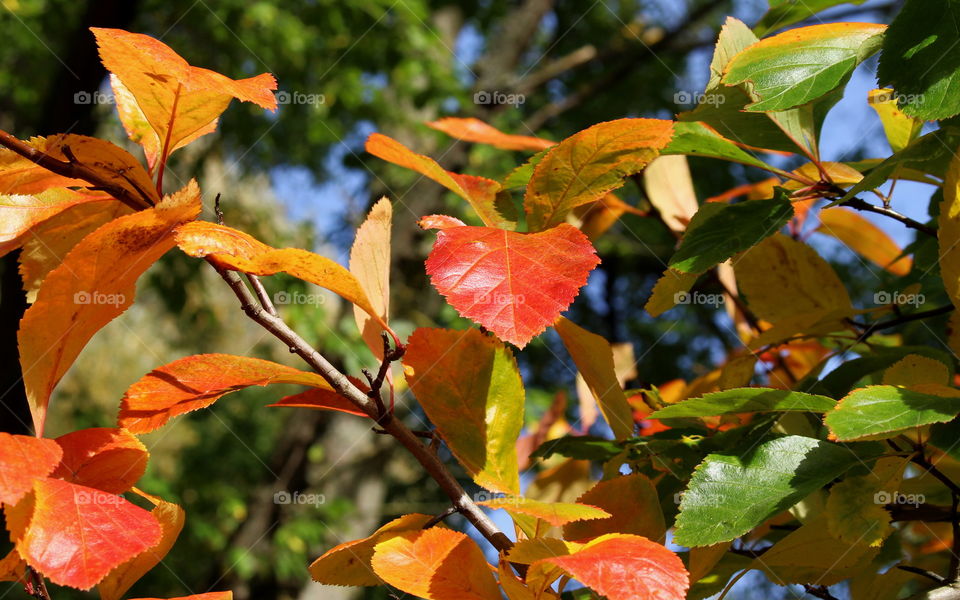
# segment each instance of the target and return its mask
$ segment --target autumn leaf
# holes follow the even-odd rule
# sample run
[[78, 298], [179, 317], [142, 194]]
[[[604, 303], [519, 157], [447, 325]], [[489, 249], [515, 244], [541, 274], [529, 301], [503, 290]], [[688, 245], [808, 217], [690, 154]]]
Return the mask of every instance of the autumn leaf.
[[342, 543], [329, 550], [311, 564], [309, 570], [313, 580], [326, 585], [355, 586], [378, 586], [383, 582], [374, 572], [371, 562], [376, 544], [407, 531], [419, 530], [433, 518], [429, 515], [419, 514], [407, 514], [391, 521], [366, 538]]
[[912, 261], [909, 256], [905, 256], [901, 248], [881, 229], [857, 213], [840, 207], [824, 209], [818, 214], [821, 225], [818, 231], [836, 238], [855, 252], [896, 276], [906, 276], [912, 268]]
[[53, 389], [89, 340], [98, 330], [118, 316], [134, 302], [136, 280], [143, 272], [174, 245], [173, 230], [178, 224], [195, 218], [200, 210], [200, 191], [195, 181], [191, 181], [184, 189], [166, 198], [155, 207], [118, 218], [101, 227], [78, 243], [61, 264], [48, 274], [34, 304], [26, 312], [21, 322], [18, 337], [24, 381], [37, 434], [42, 434], [49, 399]]
[[16, 548], [29, 565], [57, 584], [87, 590], [97, 584], [114, 568], [158, 543], [161, 538], [161, 528], [157, 521], [149, 512], [130, 503], [119, 496], [95, 489], [55, 479], [39, 480], [34, 487], [35, 498], [29, 497], [20, 503], [32, 503], [32, 512], [21, 535], [15, 537]]
[[673, 231], [682, 233], [699, 207], [688, 163], [686, 156], [681, 155], [659, 156], [648, 165], [643, 174], [644, 189], [650, 202], [657, 210], [664, 223]]
[[420, 328], [410, 336], [403, 362], [406, 379], [424, 411], [459, 462], [469, 471], [479, 486], [499, 492], [519, 494], [518, 462], [515, 445], [523, 424], [524, 389], [515, 359], [511, 351], [495, 339], [474, 329], [460, 331]]
[[621, 440], [631, 437], [634, 431], [634, 425], [632, 413], [621, 385], [617, 378], [614, 364], [612, 347], [606, 339], [583, 329], [561, 316], [554, 324], [556, 330], [573, 359], [616, 439]]
[[831, 487], [825, 509], [828, 528], [833, 536], [839, 540], [851, 545], [865, 544], [870, 546], [879, 547], [887, 537], [893, 533], [892, 518], [885, 506], [884, 497], [891, 498], [898, 490], [909, 459], [901, 457], [887, 457], [878, 460], [869, 474], [847, 477]]
[[11, 505], [18, 503], [32, 488], [35, 481], [48, 475], [57, 467], [62, 456], [62, 451], [59, 445], [52, 440], [20, 435], [14, 435], [0, 432], [0, 503]]
[[187, 357], [170, 363], [151, 372], [132, 385], [122, 399], [118, 424], [137, 434], [150, 432], [162, 426], [172, 417], [209, 406], [224, 395], [247, 387], [281, 383], [299, 384], [330, 390], [329, 384], [319, 375], [261, 359], [223, 354], [206, 354]]
[[887, 140], [894, 153], [902, 150], [920, 135], [923, 125], [923, 120], [910, 116], [901, 111], [898, 105], [897, 97], [893, 89], [876, 89], [868, 92], [868, 105], [876, 112], [882, 123]]
[[113, 85], [122, 121], [130, 137], [143, 145], [151, 168], [158, 162], [162, 164], [174, 150], [215, 129], [217, 120], [233, 98], [254, 103], [266, 109], [276, 110], [277, 104], [272, 92], [277, 86], [273, 76], [265, 73], [252, 78], [234, 80], [215, 72], [190, 65], [167, 45], [149, 36], [116, 29], [90, 28], [96, 38], [102, 63], [122, 86]]
[[937, 235], [939, 244], [939, 265], [945, 289], [954, 307], [960, 307], [960, 155], [956, 155], [950, 162], [943, 188], [943, 199], [939, 207], [939, 214]]
[[31, 231], [38, 226], [72, 208], [89, 203], [95, 203], [99, 206], [120, 204], [110, 196], [98, 192], [76, 191], [63, 188], [54, 188], [32, 195], [0, 195], [0, 257], [23, 244], [30, 236]]
[[377, 544], [371, 563], [375, 572], [387, 583], [406, 593], [430, 600], [501, 600], [499, 589], [480, 548], [465, 534], [448, 529], [436, 528], [401, 533]]
[[[162, 533], [159, 542], [133, 558], [113, 569], [98, 586], [101, 600], [121, 600], [129, 588], [161, 561], [174, 545], [184, 525], [185, 519], [185, 511], [177, 505], [135, 490], [154, 505], [151, 514], [161, 526]], [[204, 594], [200, 596], [210, 596], [210, 600], [216, 598], [231, 597], [229, 592], [211, 594]]]
[[458, 118], [448, 117], [431, 122], [427, 122], [426, 125], [450, 136], [464, 141], [487, 144], [505, 150], [528, 151], [536, 152], [554, 146], [556, 142], [533, 136], [515, 135], [507, 134], [476, 118]]
[[497, 203], [497, 194], [500, 190], [500, 183], [483, 177], [458, 174], [445, 170], [432, 158], [415, 153], [399, 142], [385, 135], [375, 133], [370, 135], [365, 144], [366, 151], [377, 157], [397, 165], [414, 171], [442, 185], [468, 202], [483, 222], [487, 226], [514, 228], [515, 220], [502, 213]]
[[[349, 268], [368, 297], [372, 307], [384, 322], [388, 321], [390, 293], [390, 275], [392, 206], [385, 196], [373, 206], [367, 218], [357, 231], [356, 238], [351, 248]], [[383, 359], [383, 343], [381, 337], [382, 327], [359, 307], [354, 306], [354, 316], [359, 330], [367, 345], [378, 359]]]
[[[342, 395], [330, 389], [322, 388], [311, 388], [303, 392], [284, 397], [267, 407], [279, 407], [306, 408], [322, 410], [331, 410], [359, 416], [368, 416], [367, 414]], [[349, 380], [357, 387], [365, 392], [369, 390], [369, 386], [365, 383], [356, 378], [348, 376]]]
[[212, 592], [192, 595], [184, 597], [179, 597], [166, 599], [152, 598], [145, 598], [131, 599], [134, 600], [233, 600], [233, 596], [231, 591], [227, 591], [225, 592]]
[[638, 172], [657, 156], [660, 150], [666, 146], [673, 134], [673, 125], [671, 121], [651, 119], [620, 119], [597, 124], [566, 139], [550, 149], [535, 167], [526, 192], [524, 203], [529, 229], [534, 232], [548, 229], [563, 222], [567, 214], [575, 207], [595, 200], [622, 185], [624, 178]]
[[145, 472], [149, 456], [147, 449], [135, 436], [123, 429], [105, 428], [88, 428], [69, 433], [56, 439], [57, 444], [63, 449], [63, 455], [60, 465], [50, 476], [74, 483], [97, 489], [114, 494], [118, 494], [128, 491]]
[[[108, 141], [92, 137], [69, 134], [60, 134], [44, 138], [35, 137], [23, 143], [57, 160], [78, 163], [106, 182], [124, 190], [131, 196], [142, 200], [145, 206], [155, 205], [161, 200], [149, 175], [137, 159], [124, 149]], [[87, 181], [60, 176], [9, 149], [0, 149], [0, 191], [5, 194], [35, 194], [53, 188], [76, 187], [92, 187]]]
[[520, 496], [504, 496], [476, 502], [477, 504], [494, 509], [503, 509], [512, 515], [517, 514], [529, 516], [542, 520], [553, 526], [561, 526], [575, 522], [609, 518], [611, 514], [601, 508], [585, 503], [544, 502]]
[[[449, 226], [440, 230], [433, 248], [426, 262], [427, 272], [434, 286], [461, 315], [478, 323], [496, 334], [499, 338], [523, 348], [531, 339], [546, 329], [571, 303], [587, 280], [588, 274], [599, 262], [593, 247], [583, 233], [566, 223], [545, 231], [533, 234], [522, 234], [489, 227]], [[420, 222], [422, 227], [435, 227], [429, 216]]]
[[695, 273], [688, 273], [668, 267], [657, 281], [644, 308], [652, 317], [658, 317], [678, 304], [678, 301], [686, 297], [700, 275]]
[[688, 573], [679, 557], [663, 546], [640, 536], [616, 534], [602, 537], [571, 554], [542, 559], [563, 569], [567, 574], [610, 600], [656, 599], [661, 600], [684, 600], [689, 586]]
[[197, 222], [186, 223], [177, 229], [176, 241], [181, 250], [191, 256], [202, 258], [207, 257], [220, 268], [258, 275], [272, 275], [282, 272], [330, 290], [363, 310], [377, 321], [398, 342], [397, 337], [374, 307], [358, 280], [346, 269], [330, 259], [302, 249], [295, 248], [275, 249], [238, 230], [208, 222]]
[[578, 502], [595, 506], [604, 510], [611, 515], [607, 518], [574, 522], [564, 526], [564, 539], [584, 540], [612, 533], [632, 534], [660, 542], [665, 538], [666, 526], [655, 484], [646, 476], [640, 473], [633, 473], [625, 476], [618, 476], [599, 482], [578, 498]]

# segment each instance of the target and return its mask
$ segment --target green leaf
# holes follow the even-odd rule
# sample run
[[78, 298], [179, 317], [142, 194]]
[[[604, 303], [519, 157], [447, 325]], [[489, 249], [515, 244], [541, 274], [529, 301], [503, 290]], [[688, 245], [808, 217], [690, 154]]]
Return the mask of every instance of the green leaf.
[[955, 0], [908, 0], [890, 26], [884, 41], [877, 74], [880, 85], [894, 87], [899, 96], [900, 106], [906, 114], [926, 120], [939, 120], [960, 114], [960, 63], [957, 59], [957, 47], [960, 42], [960, 3]]
[[697, 468], [682, 498], [674, 540], [678, 544], [690, 547], [711, 545], [733, 539], [746, 533], [766, 520], [787, 509], [860, 462], [861, 458], [851, 449], [809, 437], [787, 436], [747, 446], [746, 450], [738, 454], [710, 454]]
[[836, 439], [843, 441], [855, 440], [870, 437], [895, 437], [899, 432], [930, 424], [950, 421], [960, 413], [960, 391], [937, 384], [914, 385], [909, 389], [888, 385], [870, 386], [855, 390], [840, 401], [834, 410], [826, 415], [825, 422]]
[[608, 439], [591, 436], [580, 436], [569, 435], [547, 441], [541, 444], [530, 456], [547, 459], [555, 454], [580, 460], [588, 460], [605, 462], [622, 453], [624, 448], [619, 444]]
[[945, 352], [924, 346], [901, 346], [903, 347], [876, 348], [868, 355], [843, 363], [818, 381], [802, 380], [797, 386], [810, 392], [834, 398], [841, 398], [857, 385], [858, 381], [874, 379], [879, 382], [879, 376], [870, 377], [886, 369], [910, 354], [916, 354], [938, 360], [946, 364], [952, 376], [952, 358]]
[[722, 81], [727, 85], [743, 85], [754, 101], [745, 108], [753, 112], [780, 111], [803, 105], [824, 96], [842, 84], [858, 64], [879, 50], [885, 26], [865, 23], [830, 23], [791, 30], [756, 43], [734, 57], [728, 66]]
[[769, 9], [753, 29], [756, 35], [762, 37], [768, 33], [776, 30], [783, 29], [793, 24], [806, 19], [828, 8], [842, 4], [851, 4], [860, 5], [866, 0], [771, 0]]
[[731, 141], [701, 122], [677, 122], [674, 127], [674, 136], [670, 143], [663, 149], [662, 154], [666, 155], [677, 154], [693, 156], [702, 156], [721, 159], [756, 167], [776, 173], [783, 173], [783, 171], [770, 166], [742, 149]]
[[652, 414], [649, 418], [660, 419], [715, 416], [738, 413], [757, 412], [794, 411], [823, 413], [835, 407], [836, 401], [827, 397], [786, 390], [763, 388], [738, 388], [707, 394], [700, 398], [691, 399], [668, 406]]
[[786, 194], [780, 191], [774, 199], [749, 201], [730, 205], [705, 204], [694, 216], [678, 250], [671, 259], [669, 266], [679, 271], [689, 273], [701, 273], [741, 252], [750, 248], [781, 229], [793, 216], [793, 208]]
[[522, 382], [512, 352], [496, 339], [475, 329], [461, 331], [419, 328], [410, 337], [403, 361], [407, 381], [427, 415], [460, 463], [468, 470], [479, 485], [493, 491], [514, 494], [519, 493], [518, 462], [515, 445], [522, 428], [525, 396]]
[[550, 149], [546, 149], [533, 155], [523, 164], [514, 169], [503, 179], [502, 188], [506, 190], [522, 188], [526, 188], [533, 173], [535, 168], [547, 153]]

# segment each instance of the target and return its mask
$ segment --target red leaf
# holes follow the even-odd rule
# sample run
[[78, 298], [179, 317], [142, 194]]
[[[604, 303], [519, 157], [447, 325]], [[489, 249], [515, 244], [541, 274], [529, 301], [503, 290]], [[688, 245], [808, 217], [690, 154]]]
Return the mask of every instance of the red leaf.
[[603, 537], [572, 554], [547, 558], [534, 564], [546, 562], [559, 566], [570, 576], [611, 600], [684, 600], [689, 584], [688, 573], [679, 557], [663, 546], [640, 536], [626, 535], [613, 535]]
[[[364, 417], [368, 415], [351, 402], [341, 395], [331, 390], [313, 388], [301, 393], [284, 397], [277, 402], [267, 406], [272, 407], [284, 407], [307, 408], [323, 410], [331, 410]], [[354, 381], [355, 386], [360, 383], [358, 381]], [[357, 386], [367, 390], [366, 386]]]
[[122, 429], [106, 428], [90, 428], [73, 432], [55, 439], [63, 450], [63, 457], [59, 466], [50, 476], [115, 494], [119, 494], [128, 491], [145, 472], [149, 455], [145, 446], [132, 434]]
[[170, 363], [151, 372], [132, 385], [123, 397], [118, 421], [119, 425], [139, 434], [152, 431], [162, 426], [172, 417], [209, 406], [224, 395], [254, 385], [263, 386], [273, 383], [293, 383], [330, 389], [328, 383], [318, 375], [261, 359], [222, 354], [206, 354], [187, 357]]
[[225, 592], [212, 592], [168, 599], [146, 598], [132, 599], [135, 600], [233, 600], [232, 592], [227, 591]]
[[161, 527], [149, 512], [126, 501], [122, 497], [99, 490], [49, 478], [37, 482], [34, 487], [35, 493], [32, 516], [16, 547], [27, 563], [55, 583], [86, 590], [100, 582], [112, 569], [158, 543], [161, 536]]
[[[571, 225], [562, 224], [549, 230], [532, 234], [522, 234], [495, 228], [466, 226], [442, 229], [426, 263], [427, 271], [434, 286], [461, 315], [473, 320], [493, 332], [501, 339], [515, 344], [521, 348], [553, 322], [572, 302], [587, 279], [590, 272], [599, 262], [593, 247], [584, 234]], [[431, 220], [423, 220], [421, 226], [433, 225]]]
[[62, 455], [62, 449], [52, 440], [4, 433], [0, 433], [0, 503], [13, 505], [21, 500], [25, 494], [31, 490], [35, 481], [48, 475], [58, 464]]

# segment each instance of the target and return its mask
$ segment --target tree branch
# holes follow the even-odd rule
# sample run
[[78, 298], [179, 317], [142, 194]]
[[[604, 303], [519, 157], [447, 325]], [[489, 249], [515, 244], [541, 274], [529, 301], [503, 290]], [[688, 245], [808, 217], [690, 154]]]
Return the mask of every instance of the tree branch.
[[937, 230], [929, 226], [919, 222], [892, 209], [878, 206], [869, 203], [856, 197], [839, 204], [841, 206], [846, 206], [859, 211], [870, 212], [883, 215], [898, 221], [910, 228], [914, 229], [934, 238], [937, 238]]
[[493, 523], [474, 502], [433, 451], [422, 443], [416, 435], [390, 412], [381, 413], [377, 403], [339, 371], [320, 353], [295, 332], [280, 318], [272, 315], [259, 305], [255, 297], [245, 285], [237, 272], [222, 269], [210, 262], [236, 295], [244, 311], [250, 318], [272, 334], [303, 359], [337, 391], [373, 419], [411, 453], [448, 496], [457, 512], [461, 513], [497, 550], [503, 552], [509, 550], [513, 544]]

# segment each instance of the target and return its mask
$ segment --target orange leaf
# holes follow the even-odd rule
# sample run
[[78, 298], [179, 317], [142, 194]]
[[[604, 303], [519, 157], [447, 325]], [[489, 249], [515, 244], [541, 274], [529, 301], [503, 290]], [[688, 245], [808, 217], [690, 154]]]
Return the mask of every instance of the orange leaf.
[[673, 135], [673, 122], [664, 120], [627, 118], [597, 124], [568, 138], [551, 148], [535, 168], [527, 188], [524, 202], [528, 225], [531, 231], [540, 231], [561, 223], [572, 209], [600, 198], [623, 184], [623, 178], [641, 171], [668, 144]]
[[431, 158], [415, 153], [394, 139], [378, 133], [369, 135], [365, 145], [366, 151], [384, 160], [419, 173], [442, 185], [462, 198], [467, 200], [485, 224], [492, 227], [506, 226], [512, 228], [514, 224], [497, 210], [496, 197], [500, 189], [500, 183], [482, 177], [458, 174], [447, 171]]
[[568, 575], [611, 600], [684, 600], [689, 584], [687, 571], [679, 557], [663, 546], [640, 536], [628, 535], [612, 535], [600, 538], [572, 554], [547, 558], [543, 562], [551, 563], [563, 569]]
[[18, 552], [14, 549], [9, 552], [3, 559], [0, 559], [0, 582], [20, 582], [24, 581], [26, 569], [26, 564], [20, 556]]
[[[149, 175], [137, 159], [125, 150], [110, 142], [98, 138], [69, 134], [61, 134], [45, 138], [34, 137], [24, 143], [62, 161], [71, 162], [75, 159], [95, 172], [105, 180], [127, 191], [134, 197], [142, 198], [146, 204], [154, 205], [161, 200]], [[0, 153], [0, 194], [35, 194], [51, 188], [64, 187], [90, 187], [88, 182], [57, 175], [10, 150], [2, 149]]]
[[50, 476], [115, 494], [119, 494], [128, 491], [145, 472], [149, 455], [145, 446], [134, 436], [126, 430], [110, 428], [90, 428], [72, 432], [56, 439], [63, 451], [63, 456], [58, 467]]
[[299, 248], [275, 249], [238, 230], [207, 222], [192, 222], [179, 227], [176, 234], [177, 245], [187, 254], [196, 257], [208, 257], [222, 268], [258, 275], [271, 275], [282, 272], [330, 290], [359, 307], [372, 317], [397, 340], [396, 336], [374, 307], [356, 278], [342, 266], [327, 258]]
[[[364, 417], [369, 416], [343, 396], [331, 390], [316, 388], [312, 388], [300, 393], [284, 397], [275, 403], [268, 405], [268, 407], [282, 407], [305, 408], [324, 410], [331, 410]], [[366, 386], [353, 378], [349, 378], [362, 389], [366, 389]]]
[[506, 150], [531, 151], [538, 152], [556, 144], [556, 142], [537, 137], [507, 134], [476, 118], [457, 118], [449, 117], [426, 123], [427, 126], [460, 140], [491, 145], [498, 148]]
[[137, 434], [150, 432], [164, 425], [172, 417], [209, 406], [224, 395], [253, 385], [262, 386], [274, 383], [290, 383], [330, 389], [329, 385], [321, 376], [269, 361], [253, 358], [222, 354], [206, 354], [187, 357], [173, 362], [152, 371], [131, 386], [122, 399], [118, 424]]
[[161, 537], [161, 527], [149, 512], [130, 503], [117, 495], [55, 479], [45, 479], [35, 483], [32, 515], [28, 525], [16, 542], [17, 550], [29, 565], [57, 584], [86, 590], [97, 584], [114, 568], [158, 543]]
[[35, 302], [39, 288], [49, 272], [60, 265], [70, 250], [84, 238], [104, 224], [121, 216], [135, 212], [131, 208], [105, 195], [110, 201], [85, 202], [73, 205], [32, 227], [22, 239], [22, 250], [19, 257], [20, 267], [19, 269], [29, 304]]
[[314, 580], [325, 585], [358, 586], [374, 586], [382, 584], [382, 580], [375, 574], [371, 565], [375, 545], [379, 542], [393, 537], [401, 532], [419, 530], [433, 518], [429, 515], [417, 514], [407, 514], [391, 521], [366, 538], [342, 543], [329, 550], [311, 564], [309, 570]]
[[578, 502], [599, 507], [612, 515], [610, 518], [572, 523], [564, 527], [564, 539], [582, 540], [612, 533], [634, 534], [656, 541], [662, 541], [665, 535], [666, 527], [656, 487], [651, 480], [640, 472], [601, 481], [578, 498]]
[[[173, 546], [183, 527], [185, 520], [185, 512], [181, 507], [152, 496], [141, 494], [155, 505], [151, 513], [160, 524], [162, 532], [160, 540], [157, 544], [112, 570], [109, 574], [98, 586], [101, 600], [120, 600], [130, 587], [162, 560]], [[203, 594], [212, 598], [230, 597], [229, 591], [215, 594]]]
[[912, 268], [912, 259], [904, 255], [900, 247], [882, 230], [859, 214], [843, 208], [838, 207], [822, 210], [819, 214], [821, 225], [818, 229], [819, 232], [834, 237], [854, 251], [878, 266], [897, 276], [906, 276]]
[[26, 493], [31, 490], [35, 481], [48, 475], [58, 466], [63, 450], [52, 440], [4, 433], [0, 433], [0, 503], [12, 505], [20, 501]]
[[[501, 339], [515, 344], [521, 348], [555, 321], [562, 311], [566, 310], [587, 280], [589, 273], [600, 262], [593, 247], [584, 234], [571, 225], [561, 225], [536, 234], [523, 234], [490, 227], [450, 227], [440, 230], [425, 266], [433, 285], [462, 316], [473, 320], [493, 332]], [[428, 226], [429, 222], [421, 221], [421, 226]]]
[[431, 528], [423, 531], [405, 532], [377, 544], [371, 563], [377, 575], [389, 584], [404, 592], [430, 600], [501, 600], [500, 590], [480, 549], [466, 534], [443, 528]]
[[[143, 145], [149, 159], [162, 161], [176, 149], [215, 129], [217, 120], [233, 98], [253, 103], [273, 111], [278, 107], [272, 91], [276, 89], [276, 79], [265, 73], [248, 79], [234, 80], [215, 72], [190, 65], [172, 49], [152, 37], [116, 29], [90, 28], [96, 38], [102, 63], [123, 86], [114, 86], [121, 118], [131, 138]], [[152, 136], [144, 126], [145, 121], [153, 131]]]
[[37, 433], [42, 434], [48, 403], [52, 390], [93, 335], [133, 303], [136, 279], [173, 245], [173, 230], [176, 225], [196, 217], [200, 209], [200, 194], [196, 182], [192, 181], [183, 190], [166, 198], [156, 207], [118, 218], [101, 227], [78, 243], [60, 265], [48, 274], [34, 304], [26, 312], [21, 322], [18, 337], [24, 381]]
[[[349, 269], [365, 292], [378, 316], [384, 321], [388, 321], [390, 292], [390, 272], [392, 207], [388, 199], [384, 196], [373, 206], [367, 218], [357, 231], [356, 237], [350, 253]], [[354, 305], [354, 318], [364, 340], [375, 356], [382, 361], [383, 355], [383, 343], [380, 336], [383, 328], [362, 310]]]
[[0, 256], [22, 245], [33, 228], [76, 206], [89, 203], [96, 203], [100, 205], [118, 205], [117, 201], [102, 193], [79, 192], [63, 188], [55, 188], [33, 195], [0, 195]]

